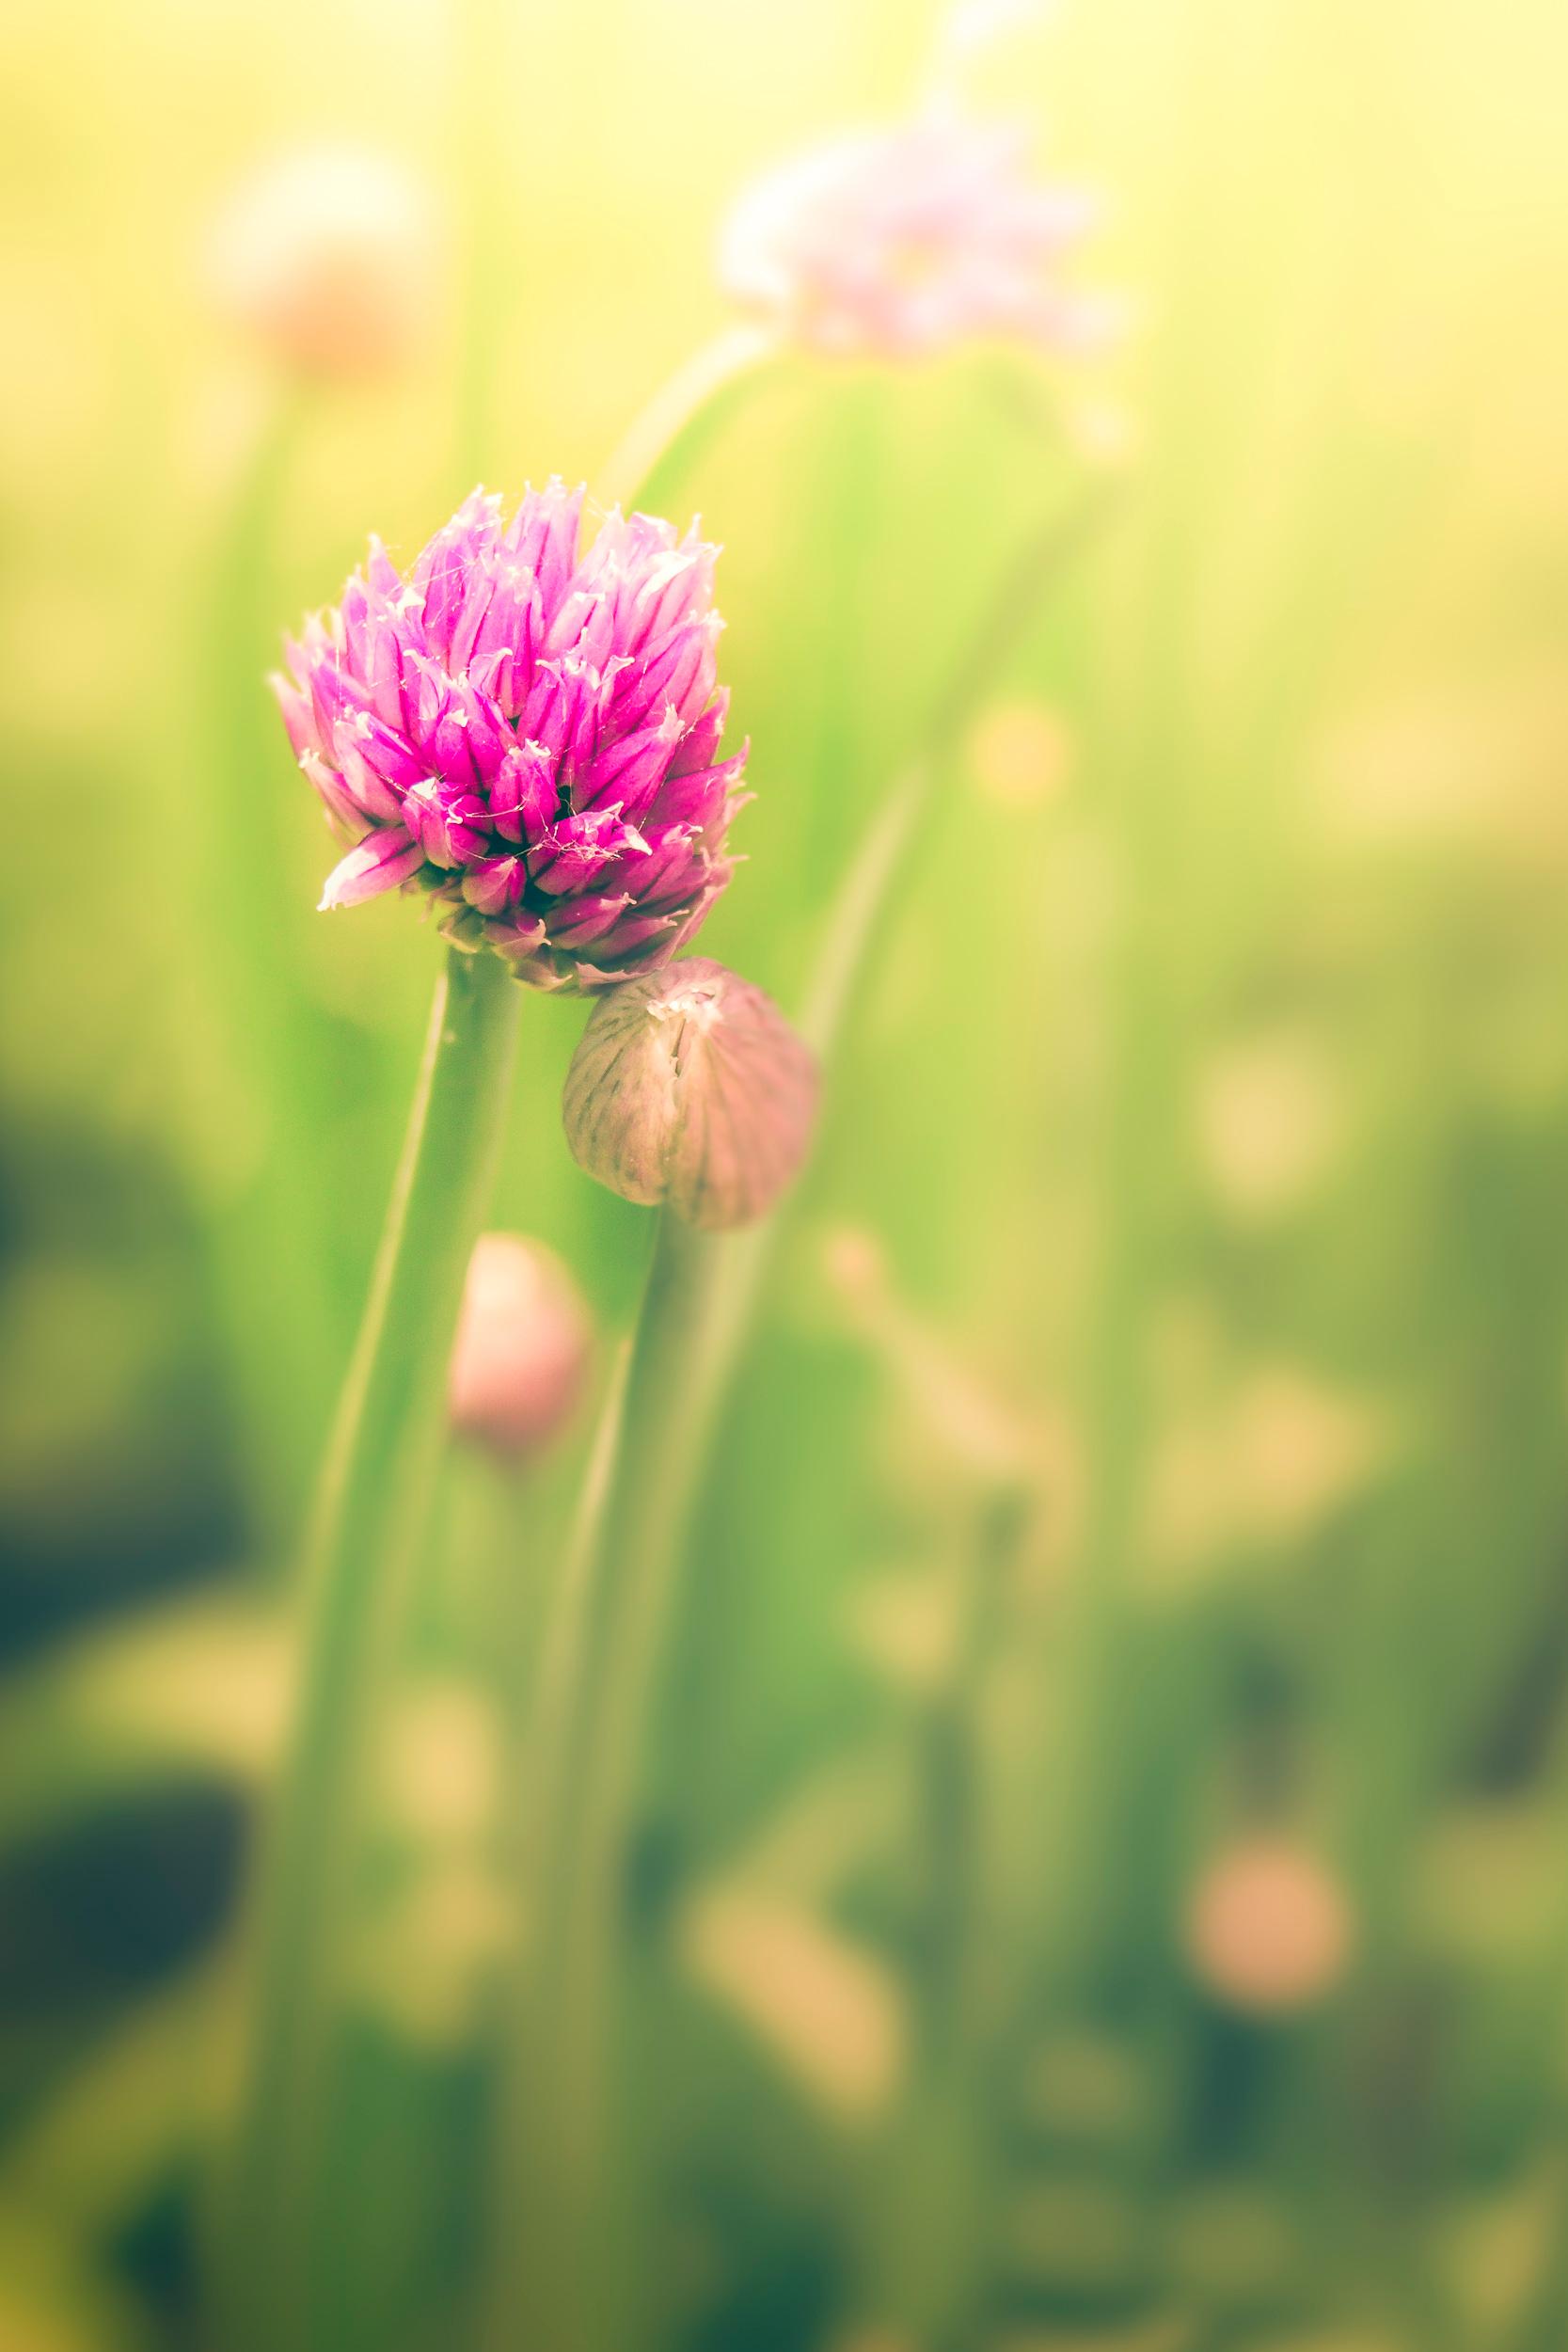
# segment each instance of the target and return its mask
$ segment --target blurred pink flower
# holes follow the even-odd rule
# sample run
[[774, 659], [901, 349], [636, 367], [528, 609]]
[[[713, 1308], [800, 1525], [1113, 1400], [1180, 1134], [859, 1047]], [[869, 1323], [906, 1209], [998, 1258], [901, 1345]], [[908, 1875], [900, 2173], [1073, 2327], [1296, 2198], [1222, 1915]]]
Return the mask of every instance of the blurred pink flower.
[[291, 367], [323, 375], [363, 374], [391, 366], [419, 347], [436, 306], [441, 237], [436, 198], [421, 177], [390, 156], [345, 145], [293, 151], [267, 160], [238, 183], [214, 219], [207, 240], [206, 275], [214, 304]]
[[1224, 1848], [1208, 1863], [1189, 1893], [1183, 1928], [1189, 1963], [1212, 1994], [1228, 2006], [1261, 2016], [1287, 2014], [1323, 1998], [1345, 1973], [1354, 1943], [1355, 1924], [1345, 1891], [1328, 1867], [1313, 1851], [1278, 1833], [1256, 1832]]
[[1067, 288], [1061, 265], [1093, 219], [1093, 204], [1083, 192], [1037, 182], [1030, 174], [1026, 125], [969, 119], [953, 108], [937, 107], [895, 125], [849, 134], [783, 166], [755, 183], [732, 215], [721, 249], [721, 276], [731, 297], [819, 351], [837, 355], [923, 356], [971, 337], [1011, 336], [1063, 349], [1091, 340], [1102, 321], [1102, 307]]
[[647, 1204], [666, 1201], [686, 1221], [709, 1230], [739, 1225], [762, 1216], [800, 1170], [812, 1136], [819, 1085], [815, 1057], [768, 996], [717, 962], [696, 957], [620, 989], [594, 1007], [568, 1073], [562, 1103], [569, 1147], [584, 1170], [626, 1199]]
[[521, 1235], [497, 1232], [480, 1236], [470, 1261], [450, 1371], [449, 1407], [452, 1427], [507, 1460], [521, 1460], [538, 1452], [569, 1420], [582, 1394], [592, 1348], [592, 1327], [582, 1298], [569, 1272], [553, 1252]]
[[533, 987], [594, 989], [661, 964], [694, 933], [732, 871], [723, 850], [747, 752], [719, 758], [728, 697], [716, 690], [716, 641], [721, 624], [710, 602], [716, 548], [647, 516], [611, 514], [584, 555], [577, 554], [582, 496], [553, 480], [502, 526], [499, 499], [477, 490], [402, 577], [377, 541], [337, 611], [312, 618], [288, 652], [289, 675], [273, 680], [297, 757], [339, 831], [355, 844], [327, 879], [322, 907], [348, 906], [402, 885], [421, 888], [444, 910], [443, 930], [460, 946], [494, 947]]

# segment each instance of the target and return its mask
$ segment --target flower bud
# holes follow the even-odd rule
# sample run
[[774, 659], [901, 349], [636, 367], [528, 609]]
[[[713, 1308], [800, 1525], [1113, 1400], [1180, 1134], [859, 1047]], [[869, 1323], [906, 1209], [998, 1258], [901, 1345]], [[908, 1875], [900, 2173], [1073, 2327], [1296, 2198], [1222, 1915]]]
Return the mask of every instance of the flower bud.
[[1279, 2016], [1309, 2006], [1328, 1992], [1344, 1972], [1354, 1939], [1353, 1920], [1342, 1886], [1315, 1854], [1282, 1836], [1247, 1836], [1219, 1853], [1199, 1876], [1187, 1905], [1184, 1941], [1194, 1972], [1215, 1997], [1235, 2009], [1259, 2016]]
[[543, 1246], [514, 1233], [482, 1234], [472, 1252], [450, 1371], [448, 1412], [454, 1431], [483, 1443], [502, 1459], [516, 1461], [537, 1453], [570, 1418], [582, 1394], [591, 1351], [592, 1332], [588, 1312], [565, 1265]]
[[268, 160], [239, 184], [215, 220], [208, 244], [207, 275], [214, 304], [286, 364], [306, 373], [340, 376], [375, 373], [403, 359], [417, 346], [435, 307], [437, 260], [435, 200], [416, 174], [376, 151], [345, 147], [297, 151]]
[[350, 907], [394, 889], [425, 893], [442, 912], [439, 928], [461, 947], [491, 947], [522, 983], [546, 990], [596, 991], [665, 964], [692, 938], [732, 875], [726, 834], [739, 805], [748, 747], [721, 755], [730, 698], [717, 684], [715, 651], [721, 622], [711, 598], [718, 548], [651, 516], [610, 514], [586, 551], [578, 553], [584, 493], [554, 478], [503, 519], [501, 498], [478, 488], [403, 572], [376, 539], [334, 612], [310, 617], [273, 682], [295, 756], [348, 850], [324, 886], [323, 909]]
[[573, 1154], [586, 1172], [626, 1199], [648, 1205], [666, 1201], [686, 1221], [709, 1230], [741, 1225], [763, 1216], [798, 1172], [806, 1155], [816, 1112], [819, 1078], [813, 1055], [766, 994], [716, 962], [694, 957], [619, 986], [596, 1004], [568, 1072], [563, 1101], [564, 1127]]

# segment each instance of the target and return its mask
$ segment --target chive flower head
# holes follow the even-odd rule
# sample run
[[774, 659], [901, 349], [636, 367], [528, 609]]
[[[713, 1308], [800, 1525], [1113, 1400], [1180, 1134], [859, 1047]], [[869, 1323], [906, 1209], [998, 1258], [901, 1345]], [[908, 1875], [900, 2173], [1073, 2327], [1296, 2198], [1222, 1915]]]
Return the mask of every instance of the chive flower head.
[[396, 888], [425, 893], [455, 945], [501, 953], [519, 979], [539, 988], [592, 991], [661, 965], [694, 933], [731, 875], [725, 847], [747, 753], [721, 757], [728, 697], [715, 683], [720, 618], [711, 602], [716, 548], [649, 516], [610, 514], [585, 552], [578, 552], [583, 495], [554, 480], [503, 521], [500, 499], [477, 490], [403, 574], [376, 540], [336, 610], [310, 619], [274, 683], [297, 760], [350, 849], [326, 880], [322, 907], [343, 908]]
[[968, 340], [1003, 337], [1063, 351], [1096, 339], [1103, 308], [1069, 288], [1066, 262], [1093, 219], [1093, 202], [1080, 190], [1040, 182], [1031, 172], [1027, 125], [970, 117], [956, 106], [937, 104], [898, 123], [847, 134], [786, 163], [754, 183], [731, 216], [721, 248], [720, 275], [731, 297], [808, 347], [837, 357], [922, 358]]

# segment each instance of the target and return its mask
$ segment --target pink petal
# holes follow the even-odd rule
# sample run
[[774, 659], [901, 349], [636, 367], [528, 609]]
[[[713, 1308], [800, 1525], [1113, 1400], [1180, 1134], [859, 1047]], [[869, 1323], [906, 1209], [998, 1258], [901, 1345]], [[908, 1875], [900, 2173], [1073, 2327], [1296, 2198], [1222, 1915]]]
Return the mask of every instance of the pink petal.
[[328, 911], [357, 904], [398, 887], [420, 868], [424, 853], [402, 827], [389, 827], [379, 830], [348, 852], [326, 879], [318, 911]]

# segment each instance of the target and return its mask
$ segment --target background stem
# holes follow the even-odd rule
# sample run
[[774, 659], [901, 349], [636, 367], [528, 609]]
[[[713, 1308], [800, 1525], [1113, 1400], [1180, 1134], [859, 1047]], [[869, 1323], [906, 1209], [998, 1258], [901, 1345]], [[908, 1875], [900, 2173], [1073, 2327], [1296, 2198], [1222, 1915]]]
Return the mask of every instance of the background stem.
[[[661, 1212], [640, 1316], [599, 1520], [562, 1594], [567, 1619], [550, 1645], [558, 1678], [545, 1704], [531, 1778], [534, 1827], [525, 1858], [534, 1947], [525, 1966], [501, 2094], [491, 2352], [526, 2342], [578, 2352], [604, 2341], [616, 2283], [594, 2255], [606, 2233], [607, 2052], [611, 2034], [619, 1884], [628, 1851], [639, 1766], [682, 1540], [721, 1403], [738, 1358], [773, 1242], [770, 1221], [740, 1233], [702, 1233]], [[806, 1003], [805, 1033], [825, 1059], [835, 1041], [909, 844], [952, 741], [1035, 609], [1037, 589], [1084, 520], [1077, 511], [1031, 535], [935, 706], [929, 743], [879, 811], [842, 883]]]
[[605, 2340], [616, 2285], [594, 2257], [603, 2234], [610, 1992], [626, 1834], [687, 1500], [717, 1399], [697, 1350], [719, 1263], [692, 1230], [661, 1212], [623, 1393], [618, 1384], [608, 1409], [620, 1441], [596, 1470], [606, 1486], [561, 1597], [530, 1757], [531, 1827], [526, 1857], [534, 1943], [520, 1991], [501, 2124], [493, 2346], [537, 2343], [569, 2352]]
[[630, 426], [594, 485], [595, 501], [604, 508], [642, 506], [656, 512], [702, 453], [731, 421], [740, 399], [757, 384], [764, 363], [780, 356], [776, 339], [759, 328], [740, 326], [729, 329], [700, 349], [660, 387]]
[[343, 1330], [333, 1317], [322, 1191], [303, 1158], [280, 1147], [280, 1139], [299, 1126], [318, 1130], [325, 1104], [315, 1078], [320, 1011], [305, 998], [293, 919], [278, 914], [293, 905], [287, 756], [277, 738], [262, 673], [277, 657], [272, 538], [309, 408], [309, 391], [292, 385], [277, 394], [255, 435], [210, 558], [202, 614], [214, 788], [203, 849], [202, 895], [222, 915], [210, 931], [223, 1069], [213, 1083], [235, 1089], [235, 1121], [248, 1136], [241, 1183], [229, 1184], [217, 1227], [216, 1268], [241, 1393], [249, 1511], [263, 1550], [272, 1554], [292, 1540]]
[[356, 1354], [344, 1391], [309, 1550], [304, 1688], [263, 1859], [256, 1947], [259, 1971], [225, 2245], [224, 2352], [327, 2349], [315, 2290], [319, 2249], [310, 2243], [325, 2117], [330, 2110], [333, 2013], [341, 1997], [344, 1931], [353, 1912], [352, 1855], [359, 1778], [409, 1566], [421, 1536], [443, 1440], [447, 1359], [468, 1259], [489, 1198], [503, 1124], [520, 994], [499, 959], [451, 952], [436, 992], [420, 1077]]

